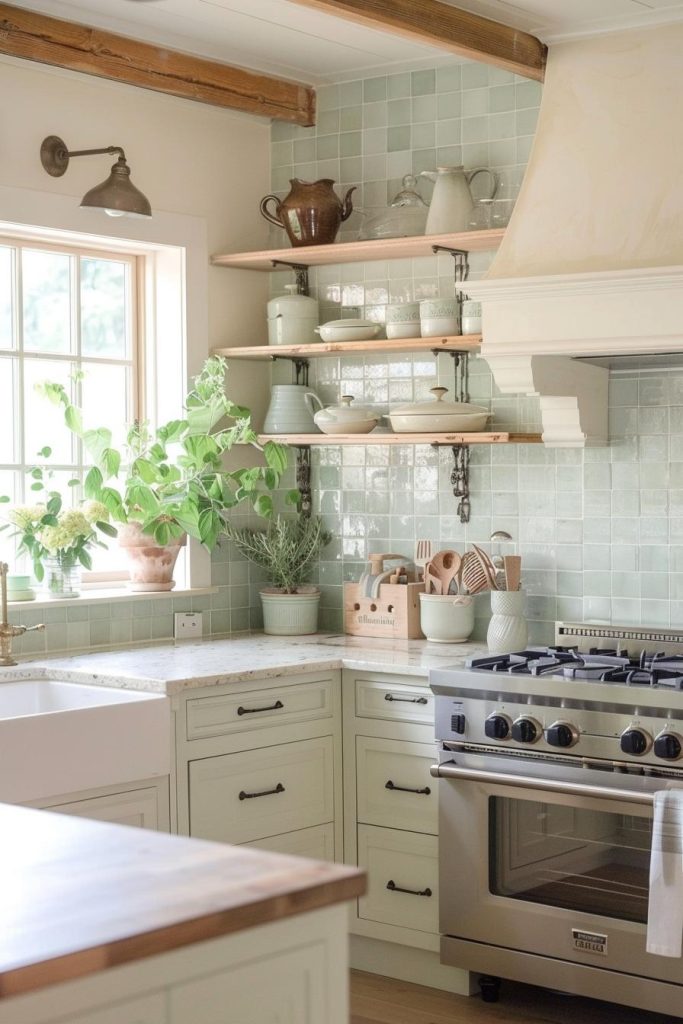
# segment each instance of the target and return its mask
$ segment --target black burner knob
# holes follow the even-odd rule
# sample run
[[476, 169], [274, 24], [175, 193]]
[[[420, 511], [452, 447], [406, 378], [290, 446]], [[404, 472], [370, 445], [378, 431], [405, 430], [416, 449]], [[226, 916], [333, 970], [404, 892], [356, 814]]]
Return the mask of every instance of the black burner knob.
[[550, 745], [562, 748], [567, 748], [572, 746], [578, 739], [576, 732], [570, 724], [561, 722], [557, 722], [549, 726], [546, 733], [546, 737], [547, 741]]
[[654, 745], [654, 752], [657, 757], [669, 760], [677, 760], [681, 755], [683, 749], [680, 738], [673, 733], [665, 732], [655, 738]]
[[488, 738], [499, 740], [504, 740], [508, 738], [510, 733], [510, 721], [506, 716], [499, 714], [493, 714], [486, 719], [484, 723], [485, 733]]
[[540, 732], [539, 725], [533, 719], [527, 718], [519, 718], [512, 724], [512, 737], [515, 741], [523, 743], [533, 743], [539, 738]]
[[641, 756], [649, 749], [650, 743], [650, 738], [647, 733], [640, 729], [636, 728], [629, 728], [621, 735], [620, 742], [620, 746], [622, 751], [627, 754]]

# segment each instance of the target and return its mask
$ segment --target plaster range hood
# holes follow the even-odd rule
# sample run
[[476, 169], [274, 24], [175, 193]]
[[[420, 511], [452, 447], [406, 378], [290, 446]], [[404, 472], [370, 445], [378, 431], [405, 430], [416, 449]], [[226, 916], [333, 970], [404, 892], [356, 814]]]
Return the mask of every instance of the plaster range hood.
[[[537, 133], [520, 195], [502, 244], [485, 280], [467, 283], [467, 293], [483, 302], [483, 355], [489, 362], [497, 384], [506, 393], [540, 394], [545, 442], [554, 445], [605, 444], [608, 366], [619, 358], [683, 352], [683, 131], [683, 24], [671, 24], [556, 44], [550, 49]], [[589, 365], [592, 356], [602, 365]]]

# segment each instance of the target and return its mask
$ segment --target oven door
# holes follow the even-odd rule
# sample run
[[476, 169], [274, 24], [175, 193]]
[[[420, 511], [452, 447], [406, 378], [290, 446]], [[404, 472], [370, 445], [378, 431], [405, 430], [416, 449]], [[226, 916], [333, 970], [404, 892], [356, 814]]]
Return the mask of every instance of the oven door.
[[650, 955], [645, 951], [653, 793], [671, 780], [560, 766], [543, 765], [543, 776], [524, 775], [524, 766], [513, 758], [495, 759], [460, 753], [431, 771], [439, 777], [440, 929], [443, 935], [504, 948], [683, 984], [683, 961]]

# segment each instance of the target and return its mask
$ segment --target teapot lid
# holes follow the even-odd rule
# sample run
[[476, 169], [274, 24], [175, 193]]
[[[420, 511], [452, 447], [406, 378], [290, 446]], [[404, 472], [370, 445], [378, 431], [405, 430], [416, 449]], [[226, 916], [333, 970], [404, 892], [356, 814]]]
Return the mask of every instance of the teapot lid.
[[430, 389], [430, 393], [434, 396], [435, 400], [420, 401], [401, 406], [391, 410], [392, 413], [410, 416], [413, 415], [418, 416], [431, 415], [440, 416], [444, 414], [455, 413], [462, 414], [488, 411], [483, 407], [466, 403], [448, 401], [444, 399], [448, 393], [448, 389], [443, 387], [435, 387]]

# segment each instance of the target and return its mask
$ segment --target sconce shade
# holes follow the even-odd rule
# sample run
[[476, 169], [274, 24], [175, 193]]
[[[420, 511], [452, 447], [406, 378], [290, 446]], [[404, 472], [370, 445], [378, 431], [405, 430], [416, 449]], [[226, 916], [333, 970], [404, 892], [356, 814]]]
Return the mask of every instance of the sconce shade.
[[121, 215], [144, 217], [152, 217], [152, 212], [150, 202], [144, 194], [133, 185], [130, 179], [130, 170], [123, 156], [119, 156], [118, 160], [112, 167], [108, 178], [88, 191], [80, 203], [80, 207], [89, 207], [102, 209], [114, 216]]

